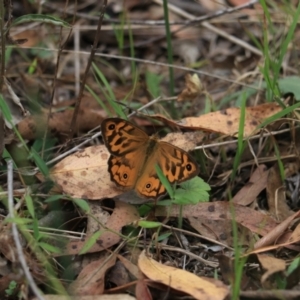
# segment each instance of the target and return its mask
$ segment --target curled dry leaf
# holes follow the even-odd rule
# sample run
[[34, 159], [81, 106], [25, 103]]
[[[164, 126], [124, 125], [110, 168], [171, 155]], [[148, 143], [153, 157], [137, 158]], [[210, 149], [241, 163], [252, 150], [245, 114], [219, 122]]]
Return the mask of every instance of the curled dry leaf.
[[177, 100], [180, 101], [189, 101], [193, 100], [202, 93], [202, 85], [200, 80], [197, 74], [192, 74], [194, 75], [188, 74], [186, 74], [185, 79], [185, 89], [178, 95]]
[[268, 255], [264, 254], [257, 254], [257, 258], [261, 266], [261, 267], [265, 272], [261, 278], [261, 282], [264, 287], [270, 287], [270, 283], [266, 285], [266, 282], [269, 278], [272, 275], [279, 272], [284, 272], [286, 267], [286, 264], [284, 260]]
[[252, 253], [256, 253], [268, 251], [272, 249], [274, 249], [294, 243], [300, 240], [300, 235], [297, 230], [294, 236], [292, 235], [287, 242], [286, 242], [272, 246], [268, 246], [270, 245], [282, 235], [287, 229], [290, 226], [294, 219], [299, 218], [300, 214], [300, 211], [299, 211], [288, 217], [269, 232], [254, 245], [254, 249], [255, 249]]
[[28, 115], [28, 111], [22, 106], [21, 101], [20, 99], [11, 86], [8, 80], [4, 77], [3, 93], [3, 97], [6, 103], [9, 108], [11, 115], [12, 119], [10, 124], [6, 119], [5, 117], [5, 123], [8, 128], [12, 129], [12, 124], [15, 125], [19, 123]]
[[269, 172], [269, 175], [267, 179], [267, 186], [266, 188], [267, 192], [267, 196], [269, 211], [270, 215], [276, 220], [280, 222], [293, 214], [293, 212], [287, 204], [285, 191], [282, 180], [280, 174], [278, 164], [277, 164], [271, 168]]
[[[200, 129], [204, 131], [220, 133], [225, 135], [236, 136], [239, 130], [239, 125], [241, 112], [240, 108], [235, 107], [233, 108], [229, 108], [221, 111], [213, 112], [202, 115], [198, 117], [191, 117], [185, 118], [179, 121], [170, 120], [160, 115], [152, 115], [151, 117], [155, 119], [159, 120], [171, 126], [176, 126], [181, 128], [192, 129]], [[268, 103], [250, 107], [245, 107], [246, 112], [244, 128], [244, 136], [248, 137], [252, 135], [257, 132], [257, 127], [267, 118], [272, 116], [282, 110], [280, 106], [274, 103]]]
[[257, 169], [254, 171], [249, 180], [247, 184], [236, 194], [232, 200], [232, 202], [241, 205], [246, 206], [250, 204], [256, 200], [256, 198], [262, 190], [266, 188], [269, 171], [266, 166], [267, 165], [259, 165]]
[[204, 277], [200, 277], [187, 271], [164, 265], [147, 256], [145, 250], [141, 254], [138, 261], [138, 265], [140, 269], [146, 276], [152, 280], [160, 283], [190, 295], [195, 299], [208, 300], [218, 300], [224, 299], [229, 293], [228, 287], [218, 280], [208, 279]]

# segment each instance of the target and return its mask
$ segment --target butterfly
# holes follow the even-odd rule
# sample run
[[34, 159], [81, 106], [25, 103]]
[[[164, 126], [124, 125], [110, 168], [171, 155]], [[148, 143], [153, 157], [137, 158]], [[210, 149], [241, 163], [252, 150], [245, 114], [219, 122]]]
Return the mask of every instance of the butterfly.
[[199, 169], [197, 164], [193, 157], [185, 151], [167, 142], [160, 141], [154, 136], [148, 136], [148, 134], [130, 122], [119, 118], [106, 118], [101, 125], [102, 137], [107, 148], [111, 155], [108, 161], [108, 169], [111, 179], [119, 186], [127, 190], [132, 189], [142, 198], [148, 198], [157, 199], [166, 193], [166, 190], [158, 177], [155, 166], [157, 164], [170, 183], [179, 183], [190, 179], [199, 173]]

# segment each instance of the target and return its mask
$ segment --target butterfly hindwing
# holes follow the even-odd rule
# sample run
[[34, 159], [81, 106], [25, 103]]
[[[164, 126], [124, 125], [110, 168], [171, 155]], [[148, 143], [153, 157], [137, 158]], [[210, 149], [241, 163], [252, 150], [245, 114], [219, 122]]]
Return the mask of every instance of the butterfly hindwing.
[[187, 180], [199, 174], [199, 169], [197, 164], [193, 157], [185, 151], [177, 147], [166, 142], [160, 142], [157, 156], [158, 163], [164, 174], [166, 176], [170, 183], [178, 182], [179, 183]]

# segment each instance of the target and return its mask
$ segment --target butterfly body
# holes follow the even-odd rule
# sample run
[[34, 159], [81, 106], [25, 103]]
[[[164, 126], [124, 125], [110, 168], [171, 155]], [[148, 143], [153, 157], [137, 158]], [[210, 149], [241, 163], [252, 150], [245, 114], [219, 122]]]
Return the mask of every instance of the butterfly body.
[[134, 189], [139, 195], [143, 197], [156, 199], [165, 194], [166, 190], [159, 179], [155, 169], [155, 164], [159, 166], [170, 183], [181, 182], [189, 179], [197, 175], [199, 171], [197, 164], [191, 156], [183, 150], [166, 142], [159, 141], [154, 135], [150, 137], [142, 130], [131, 123], [122, 119], [116, 118], [109, 118], [102, 121], [101, 128], [104, 142], [111, 155], [108, 161], [108, 170], [112, 180], [118, 185], [126, 189]]

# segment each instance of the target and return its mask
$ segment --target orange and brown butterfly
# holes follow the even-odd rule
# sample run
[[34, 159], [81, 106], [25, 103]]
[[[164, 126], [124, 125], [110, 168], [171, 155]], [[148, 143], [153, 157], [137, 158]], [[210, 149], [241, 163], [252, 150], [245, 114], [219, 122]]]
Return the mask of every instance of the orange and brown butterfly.
[[166, 193], [166, 190], [159, 179], [155, 167], [156, 163], [160, 167], [163, 173], [171, 184], [176, 182], [179, 183], [190, 179], [199, 173], [198, 165], [191, 155], [185, 151], [169, 143], [157, 140], [155, 136], [149, 136], [142, 130], [130, 122], [119, 118], [106, 118], [101, 125], [102, 137], [107, 148], [111, 155], [108, 161], [108, 170], [112, 180], [119, 186], [127, 190], [131, 189], [135, 190], [140, 197], [157, 199]]

